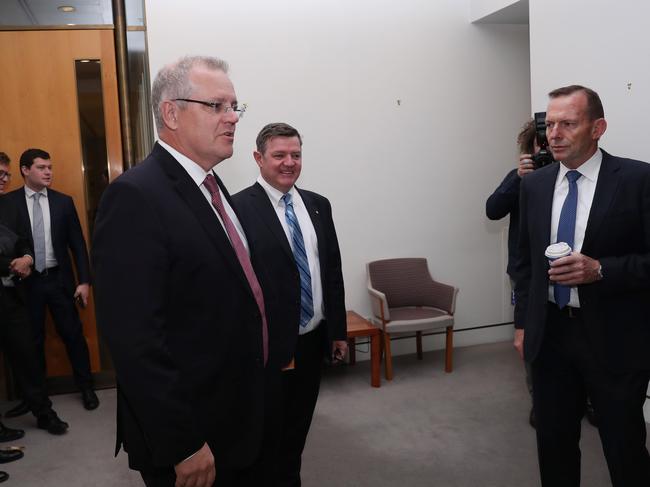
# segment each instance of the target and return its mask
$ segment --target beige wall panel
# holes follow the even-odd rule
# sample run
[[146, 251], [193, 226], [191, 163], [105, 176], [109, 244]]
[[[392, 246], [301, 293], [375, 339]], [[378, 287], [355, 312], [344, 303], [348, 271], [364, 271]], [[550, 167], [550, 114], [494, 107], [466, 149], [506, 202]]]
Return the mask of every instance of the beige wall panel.
[[[0, 63], [4, 68], [0, 98], [3, 113], [0, 119], [0, 150], [8, 153], [12, 160], [12, 189], [22, 185], [18, 164], [19, 156], [27, 147], [37, 147], [48, 151], [52, 158], [54, 175], [52, 188], [72, 196], [81, 221], [86, 242], [89, 242], [79, 118], [75, 72], [75, 59], [100, 59], [102, 66], [102, 80], [108, 157], [111, 180], [121, 172], [122, 162], [116, 75], [112, 31], [67, 30], [63, 31], [24, 31], [0, 32]], [[64, 347], [48, 319], [46, 350], [49, 376], [69, 375], [71, 373]], [[89, 306], [80, 312], [90, 352], [93, 371], [100, 370], [99, 349], [92, 297]]]

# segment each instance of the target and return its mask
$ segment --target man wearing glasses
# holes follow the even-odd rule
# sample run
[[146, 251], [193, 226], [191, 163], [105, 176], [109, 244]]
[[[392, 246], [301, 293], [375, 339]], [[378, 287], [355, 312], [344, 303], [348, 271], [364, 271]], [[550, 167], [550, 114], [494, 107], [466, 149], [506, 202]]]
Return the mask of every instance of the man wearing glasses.
[[128, 453], [130, 467], [140, 471], [147, 486], [257, 486], [265, 484], [257, 475], [264, 428], [265, 400], [265, 366], [269, 355], [264, 296], [249, 257], [247, 239], [226, 190], [213, 168], [232, 156], [235, 131], [241, 114], [225, 61], [209, 57], [185, 57], [159, 70], [152, 88], [153, 107], [159, 139], [147, 159], [115, 180], [105, 191], [98, 211], [92, 256], [96, 278], [97, 319], [114, 361], [118, 385], [118, 442]]

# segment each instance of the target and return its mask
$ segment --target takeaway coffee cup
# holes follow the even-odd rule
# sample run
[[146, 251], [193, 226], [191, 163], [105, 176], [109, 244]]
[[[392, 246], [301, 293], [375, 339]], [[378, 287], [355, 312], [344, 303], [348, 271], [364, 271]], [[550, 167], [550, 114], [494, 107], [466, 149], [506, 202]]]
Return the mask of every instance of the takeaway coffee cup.
[[562, 257], [570, 255], [572, 251], [571, 247], [567, 243], [563, 242], [557, 242], [559, 243], [552, 244], [548, 246], [545, 252], [545, 256], [549, 259], [549, 263], [553, 262], [553, 261]]

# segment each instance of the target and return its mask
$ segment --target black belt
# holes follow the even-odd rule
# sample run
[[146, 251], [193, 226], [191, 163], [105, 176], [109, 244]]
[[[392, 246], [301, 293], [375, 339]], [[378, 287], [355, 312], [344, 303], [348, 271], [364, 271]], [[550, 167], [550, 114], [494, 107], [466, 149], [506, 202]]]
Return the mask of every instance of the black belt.
[[40, 272], [34, 269], [32, 273], [36, 276], [46, 276], [58, 272], [59, 268], [59, 266], [55, 266], [53, 267], [47, 268]]
[[554, 303], [549, 301], [548, 304], [549, 309], [555, 313], [563, 316], [570, 319], [581, 318], [582, 314], [581, 308], [573, 307], [567, 305], [566, 307], [560, 308]]

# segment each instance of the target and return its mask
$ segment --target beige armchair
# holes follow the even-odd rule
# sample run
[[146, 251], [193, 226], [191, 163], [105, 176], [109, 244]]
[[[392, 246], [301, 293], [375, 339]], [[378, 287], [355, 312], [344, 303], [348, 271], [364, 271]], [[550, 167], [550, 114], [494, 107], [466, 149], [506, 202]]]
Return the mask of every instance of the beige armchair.
[[434, 281], [431, 277], [426, 258], [399, 258], [374, 261], [367, 264], [368, 288], [371, 297], [374, 320], [381, 328], [383, 333], [383, 346], [385, 357], [385, 375], [387, 380], [393, 380], [391, 345], [391, 335], [415, 332], [418, 359], [422, 359], [422, 332], [446, 329], [446, 341], [445, 372], [452, 372], [453, 334], [455, 305], [458, 289], [453, 286]]

